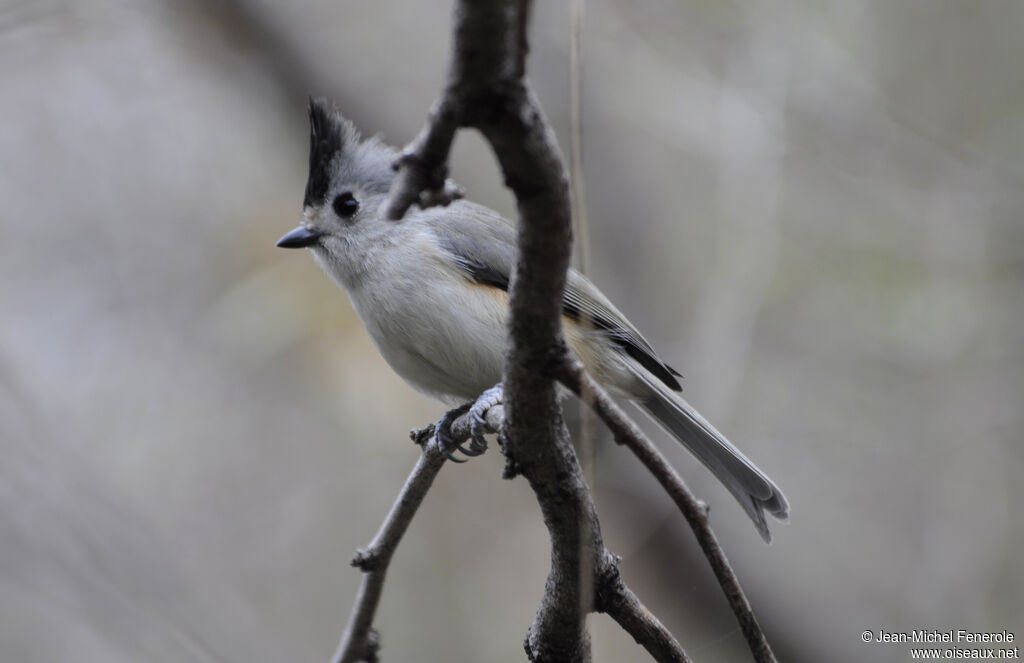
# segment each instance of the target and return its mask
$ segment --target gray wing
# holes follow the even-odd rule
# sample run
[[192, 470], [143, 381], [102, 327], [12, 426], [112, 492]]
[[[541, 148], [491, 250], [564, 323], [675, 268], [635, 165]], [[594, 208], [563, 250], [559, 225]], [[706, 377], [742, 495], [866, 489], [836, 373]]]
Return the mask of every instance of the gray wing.
[[[499, 288], [507, 292], [511, 273], [516, 260], [516, 229], [511, 222], [490, 209], [468, 201], [458, 201], [428, 221], [441, 231], [437, 234], [442, 248], [448, 252], [457, 266], [473, 281]], [[680, 374], [662, 361], [651, 346], [621, 312], [589, 281], [575, 270], [569, 269], [562, 307], [565, 315], [581, 324], [601, 331], [634, 359], [672, 390], [681, 391], [681, 386], [676, 378]]]

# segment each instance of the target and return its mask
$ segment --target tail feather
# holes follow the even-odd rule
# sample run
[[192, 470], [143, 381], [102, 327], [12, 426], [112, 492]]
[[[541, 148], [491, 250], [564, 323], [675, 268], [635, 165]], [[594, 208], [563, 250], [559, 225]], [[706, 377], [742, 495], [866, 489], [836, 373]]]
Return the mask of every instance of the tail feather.
[[781, 521], [788, 520], [789, 505], [781, 490], [761, 471], [681, 397], [666, 390], [644, 376], [644, 380], [651, 389], [651, 396], [636, 403], [668, 432], [679, 441], [701, 461], [723, 484], [733, 495], [753, 521], [759, 533], [766, 542], [770, 542], [771, 536], [764, 514], [765, 510]]

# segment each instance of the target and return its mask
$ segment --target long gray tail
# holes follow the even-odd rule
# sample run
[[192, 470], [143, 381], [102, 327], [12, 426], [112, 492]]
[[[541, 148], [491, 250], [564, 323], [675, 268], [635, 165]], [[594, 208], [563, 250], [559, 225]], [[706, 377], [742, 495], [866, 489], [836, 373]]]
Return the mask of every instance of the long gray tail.
[[788, 519], [789, 505], [781, 490], [760, 470], [680, 396], [643, 377], [651, 388], [652, 396], [636, 403], [702, 462], [723, 484], [734, 496], [753, 521], [759, 533], [766, 542], [770, 542], [771, 536], [764, 515], [765, 510], [783, 522]]

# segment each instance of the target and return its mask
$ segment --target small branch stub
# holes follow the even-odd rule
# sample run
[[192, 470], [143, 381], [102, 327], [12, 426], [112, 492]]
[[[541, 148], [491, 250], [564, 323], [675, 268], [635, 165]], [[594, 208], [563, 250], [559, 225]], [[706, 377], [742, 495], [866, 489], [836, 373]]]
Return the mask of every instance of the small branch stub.
[[358, 568], [364, 572], [371, 572], [377, 569], [380, 564], [380, 556], [379, 551], [368, 549], [359, 549], [351, 561], [352, 566]]

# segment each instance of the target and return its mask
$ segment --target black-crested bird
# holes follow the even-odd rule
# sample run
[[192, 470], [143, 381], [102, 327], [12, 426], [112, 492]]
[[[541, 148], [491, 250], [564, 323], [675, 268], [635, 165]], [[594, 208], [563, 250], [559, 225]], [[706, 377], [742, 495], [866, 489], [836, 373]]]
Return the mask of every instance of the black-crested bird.
[[[383, 207], [393, 180], [398, 152], [375, 138], [362, 140], [354, 126], [322, 101], [310, 101], [311, 146], [302, 225], [282, 237], [277, 246], [310, 249], [318, 263], [346, 291], [370, 335], [388, 364], [415, 389], [448, 403], [475, 401], [487, 405], [500, 399], [500, 389], [491, 389], [502, 379], [510, 277], [517, 255], [515, 224], [489, 208], [461, 199], [445, 207], [413, 208], [399, 222], [384, 218]], [[678, 373], [662, 361], [636, 328], [587, 278], [570, 268], [562, 304], [565, 338], [591, 375], [613, 394], [633, 401], [696, 456], [733, 494], [767, 542], [771, 539], [764, 512], [786, 521], [790, 506], [776, 485], [679, 395]], [[482, 436], [477, 430], [470, 454], [481, 451]]]

